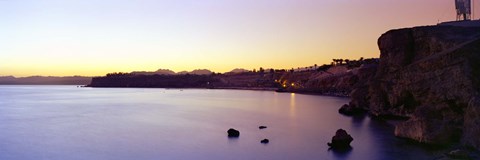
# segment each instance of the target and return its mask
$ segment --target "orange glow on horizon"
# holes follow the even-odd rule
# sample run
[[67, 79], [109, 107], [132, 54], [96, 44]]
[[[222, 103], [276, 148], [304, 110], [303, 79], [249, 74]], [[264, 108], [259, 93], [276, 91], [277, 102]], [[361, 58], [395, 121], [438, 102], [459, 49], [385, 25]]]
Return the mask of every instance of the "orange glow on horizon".
[[[19, 77], [38, 75], [49, 76], [100, 76], [114, 72], [153, 71], [160, 69], [169, 69], [176, 72], [200, 69], [208, 69], [214, 72], [224, 73], [236, 68], [251, 70], [261, 68], [287, 69], [317, 65], [329, 64], [333, 58], [351, 59], [380, 57], [376, 39], [390, 29], [427, 25], [435, 25], [437, 22], [455, 20], [454, 4], [449, 0], [432, 0], [416, 1], [412, 0], [396, 1], [373, 0], [351, 1], [326, 0], [322, 1], [301, 0], [295, 1], [282, 0], [274, 1], [214, 1], [210, 0], [200, 1], [187, 0], [169, 1], [53, 1], [49, 0], [41, 1], [25, 0], [27, 1], [0, 1], [0, 38], [0, 76], [12, 75]], [[97, 6], [110, 6], [105, 8]]]

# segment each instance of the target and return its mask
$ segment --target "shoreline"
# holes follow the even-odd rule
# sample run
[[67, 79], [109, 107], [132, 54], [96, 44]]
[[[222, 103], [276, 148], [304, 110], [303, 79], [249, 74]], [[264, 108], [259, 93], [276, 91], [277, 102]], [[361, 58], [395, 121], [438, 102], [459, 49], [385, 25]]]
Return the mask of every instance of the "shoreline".
[[279, 88], [271, 87], [214, 87], [212, 88], [204, 88], [207, 89], [221, 89], [238, 90], [247, 90], [264, 91], [277, 91], [278, 89]]
[[298, 90], [294, 91], [286, 91], [288, 90], [282, 91], [278, 91], [280, 90], [279, 88], [267, 87], [224, 87], [204, 88], [192, 88], [188, 87], [184, 88], [175, 88], [155, 87], [93, 87], [86, 85], [82, 87], [91, 88], [151, 88], [156, 89], [154, 88], [161, 89], [203, 89], [222, 90], [241, 90], [260, 91], [271, 91], [279, 93], [293, 93], [307, 95], [325, 96], [336, 97], [345, 98], [349, 98], [352, 96], [339, 93], [325, 93], [309, 91], [302, 91]]

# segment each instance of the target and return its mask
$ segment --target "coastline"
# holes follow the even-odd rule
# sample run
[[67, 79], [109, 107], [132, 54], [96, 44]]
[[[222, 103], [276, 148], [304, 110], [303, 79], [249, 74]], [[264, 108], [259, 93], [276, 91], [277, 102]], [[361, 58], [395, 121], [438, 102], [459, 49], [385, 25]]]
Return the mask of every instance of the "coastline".
[[204, 88], [207, 89], [220, 89], [237, 90], [246, 90], [263, 91], [277, 91], [278, 89], [279, 88], [269, 87], [213, 87], [211, 88]]
[[[371, 59], [367, 61], [362, 58], [357, 61], [350, 61], [346, 64], [336, 60], [330, 65], [326, 65], [308, 70], [276, 70], [256, 72], [248, 72], [231, 75], [218, 74], [204, 75], [178, 75], [174, 76], [160, 75], [136, 75], [129, 73], [116, 73], [92, 79], [91, 87], [182, 88], [227, 89], [240, 90], [263, 90], [325, 96], [348, 97], [352, 100], [345, 107], [352, 111], [358, 110], [367, 111], [369, 115], [385, 120], [391, 118], [408, 119], [395, 125], [395, 136], [409, 139], [422, 143], [436, 145], [443, 145], [460, 144], [465, 147], [480, 148], [480, 141], [477, 137], [480, 132], [479, 105], [480, 107], [478, 71], [479, 67], [477, 62], [480, 57], [477, 53], [480, 40], [477, 27], [437, 26], [418, 27], [392, 30], [385, 33], [379, 38], [378, 43], [381, 54], [379, 59]], [[437, 46], [432, 48], [424, 46]]]
[[293, 90], [289, 90], [279, 91], [283, 89], [279, 88], [269, 87], [220, 87], [204, 88], [194, 87], [176, 88], [168, 87], [170, 88], [160, 87], [93, 87], [86, 85], [81, 87], [94, 88], [147, 88], [168, 89], [202, 89], [223, 90], [240, 90], [261, 91], [269, 91], [281, 93], [291, 93], [308, 95], [327, 96], [333, 97], [350, 98], [351, 96], [347, 94], [341, 93], [331, 93], [317, 92], [311, 91]]

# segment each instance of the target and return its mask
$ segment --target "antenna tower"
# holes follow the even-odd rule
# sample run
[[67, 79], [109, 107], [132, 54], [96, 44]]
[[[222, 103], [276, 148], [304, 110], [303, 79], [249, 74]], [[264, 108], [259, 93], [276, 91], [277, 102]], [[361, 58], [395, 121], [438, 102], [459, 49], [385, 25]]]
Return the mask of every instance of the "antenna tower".
[[456, 13], [457, 13], [456, 19], [457, 21], [466, 20], [471, 20], [472, 16], [472, 5], [471, 0], [455, 0]]

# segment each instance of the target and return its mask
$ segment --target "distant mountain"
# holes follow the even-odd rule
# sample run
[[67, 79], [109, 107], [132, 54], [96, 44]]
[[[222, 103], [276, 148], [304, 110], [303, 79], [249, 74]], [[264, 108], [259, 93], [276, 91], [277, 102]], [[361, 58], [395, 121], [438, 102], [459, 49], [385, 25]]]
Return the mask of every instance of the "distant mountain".
[[209, 75], [213, 73], [213, 72], [207, 69], [197, 69], [189, 72], [187, 71], [182, 71], [177, 73], [177, 75], [183, 75], [187, 74], [198, 75]]
[[146, 71], [135, 71], [131, 72], [132, 74], [143, 75], [172, 75], [177, 74], [173, 71], [168, 69], [158, 69], [158, 70], [154, 72]]
[[235, 69], [234, 69], [230, 71], [225, 73], [226, 74], [234, 74], [248, 72], [250, 71], [242, 68], [237, 68]]
[[182, 72], [178, 72], [177, 75], [179, 75], [190, 74], [190, 72], [186, 71], [180, 71]]
[[161, 74], [167, 75], [171, 75], [175, 74], [175, 72], [171, 70], [167, 69], [158, 69], [156, 72], [156, 73]]
[[11, 81], [15, 80], [15, 77], [11, 76], [0, 76], [0, 82], [5, 81]]
[[22, 77], [18, 78], [11, 76], [3, 76], [5, 77], [0, 77], [0, 85], [86, 85], [90, 83], [92, 78], [90, 77], [77, 76], [61, 77], [56, 77], [50, 76], [46, 77], [42, 76], [38, 76]]
[[183, 75], [187, 74], [200, 75], [209, 75], [213, 73], [213, 72], [207, 69], [197, 69], [189, 72], [187, 71], [183, 71], [176, 73], [174, 71], [167, 69], [158, 69], [158, 70], [154, 72], [146, 71], [135, 71], [131, 72], [131, 74], [140, 75]]
[[198, 69], [194, 70], [190, 72], [189, 73], [189, 74], [200, 75], [209, 75], [213, 73], [213, 72], [207, 69]]

